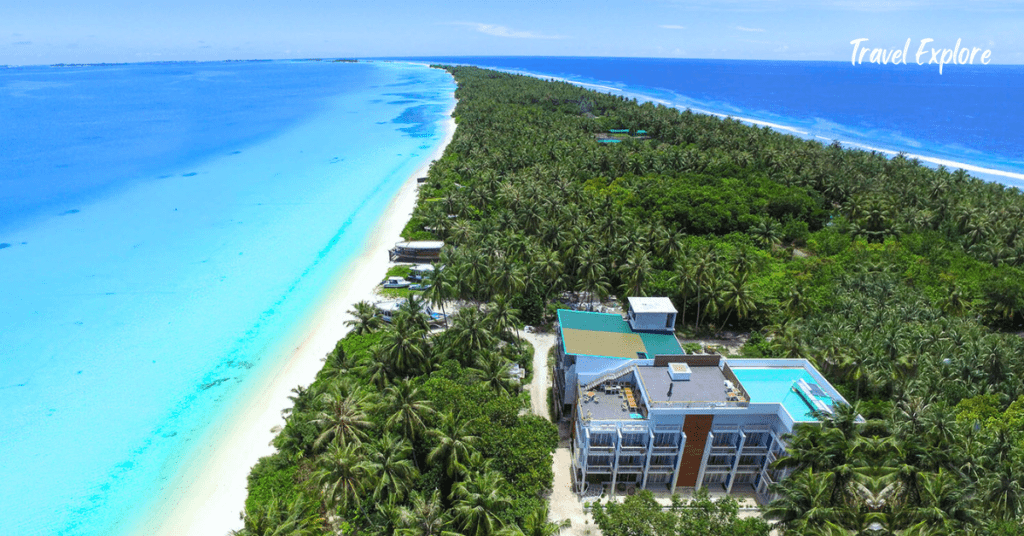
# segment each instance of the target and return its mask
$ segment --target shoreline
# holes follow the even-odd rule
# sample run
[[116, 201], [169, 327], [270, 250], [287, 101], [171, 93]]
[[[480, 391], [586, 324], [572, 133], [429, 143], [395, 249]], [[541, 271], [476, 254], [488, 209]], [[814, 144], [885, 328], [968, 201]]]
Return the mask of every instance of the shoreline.
[[[508, 68], [490, 67], [480, 67], [492, 70], [542, 79], [564, 82], [595, 91], [635, 98], [639, 101], [646, 101], [696, 113], [715, 116], [723, 119], [730, 118], [746, 124], [762, 127], [767, 127], [785, 134], [797, 135], [805, 139], [822, 139], [826, 145], [834, 140], [798, 128], [779, 124], [763, 120], [738, 116], [671, 102], [664, 99], [637, 92], [631, 88], [625, 89], [529, 71]], [[961, 169], [972, 173], [986, 175], [977, 177], [988, 182], [995, 182], [1008, 187], [1021, 187], [1021, 185], [1004, 182], [997, 179], [1007, 179], [1024, 182], [1024, 173], [994, 168], [986, 166], [991, 164], [977, 164], [953, 161], [941, 156], [931, 156], [913, 153], [913, 149], [904, 150], [880, 148], [864, 144], [869, 142], [861, 142], [838, 139], [839, 143], [847, 149], [857, 149], [885, 154], [889, 158], [897, 156], [902, 152], [907, 159], [916, 159], [924, 165], [933, 169], [944, 165], [950, 172]]]
[[239, 517], [247, 496], [247, 476], [259, 458], [273, 454], [276, 449], [269, 444], [277, 434], [270, 429], [285, 424], [280, 411], [291, 406], [291, 389], [299, 385], [309, 385], [323, 366], [322, 359], [350, 329], [342, 323], [349, 318], [348, 312], [356, 302], [372, 298], [374, 289], [390, 265], [386, 252], [397, 242], [416, 205], [418, 197], [417, 177], [425, 176], [433, 162], [441, 157], [455, 134], [454, 104], [443, 122], [445, 134], [440, 144], [404, 182], [374, 226], [362, 249], [339, 274], [322, 301], [310, 315], [307, 326], [297, 332], [289, 357], [270, 368], [239, 397], [239, 404], [227, 412], [222, 421], [226, 427], [204, 433], [181, 470], [160, 494], [156, 502], [132, 528], [134, 533], [158, 536], [222, 535], [241, 527]]

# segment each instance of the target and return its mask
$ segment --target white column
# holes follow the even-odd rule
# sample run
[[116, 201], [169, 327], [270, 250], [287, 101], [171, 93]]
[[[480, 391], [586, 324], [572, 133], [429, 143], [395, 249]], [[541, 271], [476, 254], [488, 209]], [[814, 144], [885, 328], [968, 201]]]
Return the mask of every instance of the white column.
[[682, 458], [685, 452], [685, 446], [687, 439], [685, 432], [681, 432], [679, 448], [677, 452], [676, 459], [675, 468], [671, 482], [670, 494], [674, 494], [676, 489], [680, 471]]
[[643, 473], [641, 488], [646, 489], [647, 486], [648, 474], [651, 462], [652, 454], [654, 446], [654, 439], [655, 435], [652, 431], [648, 430], [649, 440], [648, 439], [646, 458]]
[[733, 464], [729, 475], [728, 484], [726, 490], [727, 493], [731, 493], [738, 468], [745, 444], [745, 439], [746, 437], [743, 431], [738, 431], [739, 442]]
[[695, 489], [703, 488], [703, 481], [707, 462], [713, 443], [714, 437], [713, 433], [709, 430], [707, 437], [704, 450], [701, 461], [699, 470], [695, 484]]

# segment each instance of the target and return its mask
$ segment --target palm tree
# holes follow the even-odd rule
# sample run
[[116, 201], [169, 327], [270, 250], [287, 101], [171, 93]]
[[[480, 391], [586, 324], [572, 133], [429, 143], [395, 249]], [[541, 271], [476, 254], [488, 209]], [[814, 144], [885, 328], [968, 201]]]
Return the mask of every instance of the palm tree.
[[360, 360], [360, 364], [357, 370], [359, 375], [371, 384], [376, 387], [378, 391], [384, 390], [390, 381], [397, 375], [391, 364], [385, 357], [384, 347], [380, 344], [376, 344], [370, 348], [367, 354]]
[[426, 429], [425, 419], [435, 413], [432, 403], [415, 385], [412, 380], [399, 380], [384, 391], [390, 415], [385, 424], [389, 429], [399, 429], [405, 438], [411, 441], [417, 439]]
[[312, 519], [305, 513], [306, 503], [302, 495], [297, 496], [290, 504], [286, 504], [273, 494], [268, 501], [257, 503], [257, 509], [253, 511], [244, 511], [241, 515], [244, 524], [242, 529], [230, 531], [230, 536], [310, 536], [319, 533]]
[[723, 297], [726, 309], [730, 310], [723, 325], [728, 322], [729, 314], [735, 311], [739, 320], [743, 320], [758, 308], [751, 289], [747, 282], [747, 275], [741, 275], [730, 277], [726, 283], [725, 290]]
[[800, 284], [790, 289], [785, 298], [780, 305], [786, 312], [790, 319], [802, 317], [807, 308], [807, 302], [804, 293], [805, 289]]
[[771, 249], [780, 244], [782, 240], [781, 229], [777, 221], [770, 218], [765, 218], [749, 229], [749, 233], [753, 235], [760, 246], [765, 249]]
[[1008, 520], [1016, 519], [1024, 509], [1024, 485], [1021, 481], [1020, 475], [1024, 472], [1024, 468], [1021, 464], [1009, 461], [1004, 461], [990, 475], [983, 479], [980, 485], [984, 498], [985, 504], [989, 506], [993, 515], [997, 518]]
[[366, 430], [370, 428], [372, 424], [368, 419], [364, 409], [368, 395], [358, 390], [347, 393], [337, 384], [335, 384], [319, 397], [318, 402], [321, 409], [310, 422], [322, 430], [314, 443], [314, 449], [318, 450], [322, 448], [325, 443], [333, 439], [335, 443], [344, 446], [361, 443], [366, 438]]
[[445, 515], [446, 512], [442, 504], [439, 491], [435, 489], [428, 495], [412, 492], [410, 502], [410, 506], [401, 508], [398, 523], [399, 528], [396, 532], [396, 536], [437, 536], [456, 535], [444, 529], [451, 524]]
[[780, 496], [763, 510], [766, 518], [778, 521], [778, 525], [787, 533], [792, 530], [794, 534], [807, 534], [822, 530], [835, 531], [839, 534], [847, 534], [844, 527], [847, 515], [844, 508], [838, 507], [831, 502], [833, 474], [817, 474], [811, 469], [805, 469], [790, 476], [781, 483], [773, 485]]
[[508, 296], [520, 293], [526, 286], [526, 280], [524, 271], [521, 265], [514, 263], [503, 263], [496, 269], [491, 271], [492, 274], [490, 288], [494, 289], [499, 293]]
[[353, 327], [353, 332], [359, 335], [370, 333], [377, 330], [381, 324], [381, 320], [377, 314], [377, 310], [373, 305], [366, 301], [361, 301], [354, 304], [354, 309], [347, 311], [354, 318], [349, 320], [345, 321], [344, 325]]
[[655, 245], [660, 256], [665, 260], [666, 266], [670, 267], [674, 265], [679, 256], [683, 251], [685, 234], [674, 230], [665, 230], [659, 237]]
[[431, 281], [431, 287], [424, 292], [424, 296], [432, 305], [440, 307], [444, 315], [445, 327], [448, 328], [448, 321], [445, 307], [445, 303], [452, 298], [453, 284], [449, 277], [450, 273], [445, 266], [438, 264], [433, 264], [433, 273]]
[[970, 300], [966, 298], [960, 288], [953, 284], [949, 289], [947, 294], [943, 298], [940, 303], [940, 308], [948, 314], [956, 316], [961, 316], [971, 308]]
[[394, 316], [392, 325], [385, 333], [381, 341], [382, 350], [385, 358], [395, 370], [404, 375], [426, 372], [429, 368], [427, 364], [430, 354], [429, 345], [424, 336], [425, 331], [411, 316], [402, 314]]
[[699, 330], [701, 314], [701, 293], [711, 278], [712, 274], [717, 270], [717, 256], [713, 250], [708, 249], [696, 255], [691, 265], [691, 271], [694, 283], [697, 289], [697, 310], [696, 329]]
[[567, 519], [556, 522], [552, 522], [548, 521], [549, 513], [549, 505], [545, 502], [530, 512], [524, 519], [522, 526], [522, 532], [523, 536], [557, 536], [562, 530], [571, 526], [571, 521]]
[[466, 480], [458, 483], [453, 487], [452, 495], [455, 500], [454, 509], [462, 533], [466, 536], [490, 536], [496, 534], [504, 525], [499, 515], [502, 511], [511, 505], [510, 501], [499, 493], [504, 481], [500, 473], [496, 471], [488, 471], [482, 474], [477, 474]]
[[412, 461], [414, 452], [412, 446], [403, 438], [399, 438], [389, 433], [386, 433], [370, 445], [367, 455], [367, 470], [372, 474], [375, 481], [373, 485], [372, 496], [374, 500], [380, 502], [386, 497], [401, 501], [407, 493], [411, 484], [418, 476], [418, 472]]
[[317, 489], [322, 491], [325, 503], [329, 508], [347, 510], [360, 503], [362, 493], [365, 489], [372, 475], [368, 464], [363, 458], [360, 446], [355, 444], [343, 445], [334, 442], [325, 454], [318, 458], [317, 463], [318, 467], [312, 475], [312, 479]]
[[454, 345], [466, 352], [472, 354], [482, 351], [493, 346], [493, 336], [486, 327], [485, 319], [478, 308], [467, 307], [459, 311], [454, 318], [452, 327], [449, 332], [453, 338]]
[[293, 414], [286, 418], [286, 423], [279, 433], [275, 436], [271, 443], [276, 449], [288, 459], [295, 459], [312, 454], [308, 440], [304, 437], [301, 424], [297, 416]]
[[430, 318], [426, 311], [426, 303], [423, 297], [416, 294], [411, 294], [399, 307], [399, 314], [408, 316], [413, 326], [421, 332], [421, 336], [425, 338], [430, 329]]
[[518, 327], [520, 311], [512, 307], [508, 300], [502, 295], [498, 295], [488, 306], [488, 312], [487, 316], [496, 332], [501, 336], [508, 334], [509, 330], [514, 330], [515, 334], [515, 342], [517, 349], [519, 346], [519, 336]]
[[965, 526], [972, 526], [977, 524], [977, 512], [973, 507], [970, 491], [963, 481], [940, 468], [937, 473], [926, 475], [921, 488], [922, 502], [920, 507], [908, 509], [912, 523], [923, 528], [934, 530], [941, 530], [949, 534], [962, 533]]
[[[592, 296], [594, 292], [598, 291], [599, 282], [603, 280], [607, 283], [605, 276], [605, 267], [599, 262], [595, 251], [591, 249], [586, 249], [579, 254], [576, 260], [578, 265], [577, 279], [581, 290], [588, 292]], [[587, 301], [593, 301], [591, 296]]]
[[[557, 252], [545, 248], [534, 257], [534, 267], [539, 278], [535, 278], [538, 282], [543, 281], [549, 283], [541, 288], [541, 290], [546, 302], [557, 287], [557, 283], [561, 278], [564, 272], [564, 265], [560, 259]], [[561, 230], [561, 225], [557, 227]]]
[[[679, 287], [682, 297], [680, 308], [682, 312], [681, 325], [686, 326], [685, 320], [686, 316], [687, 304], [691, 292], [694, 288], [694, 280], [687, 264], [680, 262], [675, 266], [675, 273], [672, 277], [671, 282]], [[679, 256], [685, 257], [685, 253]]]
[[626, 296], [642, 296], [644, 285], [646, 281], [647, 275], [651, 270], [651, 263], [649, 255], [646, 251], [641, 250], [634, 252], [620, 268], [623, 282], [623, 291]]
[[478, 354], [475, 366], [470, 369], [471, 376], [487, 385], [496, 392], [501, 394], [508, 395], [515, 392], [517, 385], [511, 378], [509, 372], [511, 368], [511, 363], [506, 359], [500, 355], [494, 352], [486, 352]]
[[437, 428], [430, 430], [429, 434], [438, 440], [438, 444], [430, 452], [427, 459], [428, 463], [444, 463], [447, 475], [453, 478], [464, 472], [466, 464], [470, 457], [479, 438], [471, 434], [470, 429], [473, 424], [473, 420], [463, 420], [457, 415], [450, 413], [446, 413], [441, 415], [441, 420]]

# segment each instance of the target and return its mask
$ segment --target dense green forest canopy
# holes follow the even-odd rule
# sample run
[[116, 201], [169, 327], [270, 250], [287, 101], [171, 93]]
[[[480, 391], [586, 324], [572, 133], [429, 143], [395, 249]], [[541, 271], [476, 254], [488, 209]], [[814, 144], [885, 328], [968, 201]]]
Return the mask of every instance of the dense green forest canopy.
[[[568, 84], [466, 67], [450, 67], [457, 82], [456, 134], [420, 191], [420, 202], [404, 234], [409, 239], [443, 238], [447, 244], [426, 299], [439, 306], [463, 303], [450, 330], [430, 336], [413, 315], [382, 329], [366, 309], [312, 387], [297, 392], [296, 405], [276, 443], [281, 453], [260, 462], [250, 479], [247, 525], [268, 518], [370, 534], [490, 534], [538, 523], [551, 480], [550, 453], [556, 438], [550, 423], [520, 414], [521, 396], [496, 373], [513, 361], [528, 364], [528, 351], [517, 342], [517, 326], [549, 324], [557, 307], [611, 296], [666, 295], [680, 309], [678, 331], [691, 337], [749, 330], [744, 355], [811, 359], [854, 405], [821, 426], [801, 428], [790, 443], [792, 476], [777, 486], [781, 496], [767, 511], [786, 534], [1019, 534], [1024, 508], [1024, 342], [1016, 332], [1024, 321], [1024, 198], [1018, 190], [908, 160], [804, 140], [763, 128], [581, 89]], [[599, 144], [596, 137], [612, 129], [646, 130], [646, 136]], [[373, 484], [385, 463], [396, 468], [385, 484]]]

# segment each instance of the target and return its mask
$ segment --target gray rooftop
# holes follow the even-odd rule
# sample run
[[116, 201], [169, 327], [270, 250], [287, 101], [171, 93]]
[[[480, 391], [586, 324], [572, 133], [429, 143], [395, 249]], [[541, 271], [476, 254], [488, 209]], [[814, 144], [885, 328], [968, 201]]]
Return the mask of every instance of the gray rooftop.
[[607, 394], [601, 391], [597, 391], [593, 398], [582, 402], [582, 413], [581, 417], [588, 417], [594, 420], [600, 421], [617, 420], [635, 420], [630, 417], [631, 411], [622, 407], [624, 400], [622, 396], [615, 394]]
[[[581, 404], [581, 417], [599, 421], [638, 420], [631, 417], [631, 412], [646, 415], [652, 405], [656, 408], [661, 404], [669, 403], [678, 404], [689, 402], [697, 405], [729, 402], [724, 384], [726, 378], [718, 366], [691, 366], [690, 380], [673, 380], [669, 374], [669, 367], [637, 367], [638, 379], [635, 373], [629, 372], [612, 381], [616, 383], [632, 383], [639, 408], [633, 411], [623, 407], [625, 397], [622, 393], [616, 394], [606, 394], [600, 386], [586, 394], [593, 393], [593, 396], [582, 396]], [[648, 395], [649, 399], [643, 399], [636, 382], [642, 384]], [[668, 393], [670, 385], [673, 393]]]
[[628, 302], [630, 307], [636, 313], [676, 313], [677, 311], [669, 298], [665, 297], [628, 297]]
[[411, 249], [441, 249], [444, 245], [444, 241], [405, 241], [396, 243], [396, 247]]
[[[669, 376], [669, 367], [637, 367], [640, 377], [651, 403], [666, 402], [678, 403], [683, 402], [724, 402], [728, 400], [724, 382], [726, 378], [718, 366], [692, 366], [690, 380], [674, 380]], [[667, 394], [671, 385], [672, 391], [671, 395]]]

